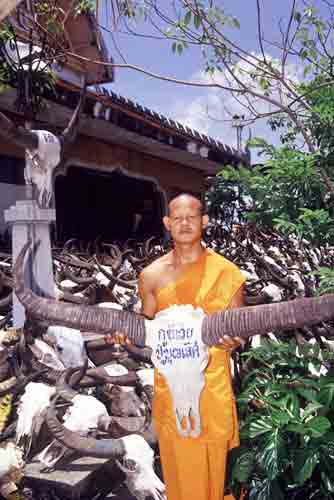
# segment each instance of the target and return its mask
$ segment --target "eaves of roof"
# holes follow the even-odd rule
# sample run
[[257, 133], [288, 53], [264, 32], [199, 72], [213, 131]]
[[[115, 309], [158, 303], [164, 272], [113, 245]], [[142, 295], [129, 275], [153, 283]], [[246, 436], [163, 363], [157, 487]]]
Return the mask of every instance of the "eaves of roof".
[[[181, 123], [168, 118], [131, 100], [104, 88], [96, 88], [99, 92], [89, 91], [85, 111], [92, 115], [96, 118], [114, 122], [118, 125], [145, 136], [153, 138], [161, 142], [167, 142], [176, 148], [188, 151], [193, 150], [193, 155], [198, 154], [203, 160], [207, 159], [217, 163], [220, 167], [225, 164], [241, 164], [247, 165], [251, 162], [247, 151], [240, 152], [236, 149], [186, 126]], [[77, 99], [78, 89], [64, 82], [59, 82], [57, 90], [63, 102], [73, 98]]]
[[[209, 175], [214, 175], [226, 164], [237, 165], [241, 163], [245, 165], [249, 164], [249, 158], [246, 152], [240, 153], [235, 149], [163, 116], [130, 100], [111, 92], [100, 94], [90, 91], [87, 94], [84, 111], [79, 130], [80, 134], [96, 138], [105, 142], [119, 145], [193, 168], [201, 170]], [[47, 110], [40, 114], [39, 121], [51, 124], [55, 127], [64, 127], [71, 115], [77, 103], [79, 88], [65, 82], [59, 81], [56, 88], [56, 95], [44, 95], [48, 101]], [[14, 92], [10, 91], [0, 95], [0, 108], [14, 112]]]

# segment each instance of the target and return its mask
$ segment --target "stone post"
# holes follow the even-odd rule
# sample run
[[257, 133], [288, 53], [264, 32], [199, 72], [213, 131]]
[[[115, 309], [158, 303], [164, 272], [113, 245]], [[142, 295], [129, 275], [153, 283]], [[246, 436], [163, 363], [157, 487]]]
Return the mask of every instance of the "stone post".
[[[50, 209], [40, 208], [34, 199], [18, 201], [4, 212], [5, 221], [12, 225], [12, 245], [13, 249], [12, 254], [13, 262], [15, 262], [17, 255], [28, 240], [31, 239], [33, 245], [40, 241], [33, 263], [31, 262], [25, 266], [26, 272], [25, 278], [27, 286], [42, 295], [47, 296], [54, 297], [54, 284], [51, 249], [50, 234], [50, 223], [56, 220], [55, 209]], [[13, 324], [14, 328], [19, 328], [23, 326], [25, 319], [25, 312], [23, 307], [14, 293], [13, 300]]]

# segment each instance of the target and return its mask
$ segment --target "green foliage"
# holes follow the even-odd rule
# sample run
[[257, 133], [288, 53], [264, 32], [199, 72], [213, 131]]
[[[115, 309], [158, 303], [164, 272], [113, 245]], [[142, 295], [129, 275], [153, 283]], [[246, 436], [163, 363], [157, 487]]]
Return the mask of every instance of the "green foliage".
[[334, 229], [332, 217], [327, 209], [317, 209], [299, 208], [300, 213], [297, 217], [294, 222], [285, 219], [281, 217], [274, 218], [274, 224], [277, 229], [287, 234], [295, 234], [300, 239], [304, 238], [310, 241], [317, 243], [334, 242]]
[[[334, 63], [332, 44], [334, 29], [334, 17], [330, 3], [324, 1], [321, 9], [317, 8], [317, 2], [293, 2], [288, 28], [280, 24], [280, 34], [287, 43], [282, 43], [281, 50], [275, 41], [271, 44], [277, 48], [277, 56], [273, 57], [266, 52], [271, 43], [259, 34], [259, 49], [255, 58], [253, 53], [240, 45], [239, 36], [234, 37], [234, 32], [240, 28], [240, 22], [223, 7], [220, 2], [209, 2], [204, 0], [193, 3], [181, 2], [175, 5], [175, 19], [169, 23], [168, 34], [173, 40], [172, 47], [173, 52], [180, 55], [184, 53], [184, 41], [200, 47], [204, 60], [204, 70], [210, 77], [217, 72], [225, 72], [224, 85], [245, 106], [250, 122], [263, 115], [260, 107], [257, 113], [257, 106], [260, 102], [269, 104], [269, 126], [280, 133], [281, 147], [275, 148], [259, 140], [249, 146], [260, 147], [267, 158], [263, 166], [255, 167], [249, 173], [244, 169], [224, 169], [212, 206], [219, 206], [219, 193], [223, 204], [230, 196], [232, 182], [236, 183], [252, 206], [247, 211], [245, 218], [309, 239], [316, 243], [333, 242], [334, 189], [329, 185], [334, 178], [334, 136], [332, 132], [334, 124]], [[302, 67], [304, 81], [300, 84], [300, 79], [289, 66], [290, 56], [294, 57], [293, 65]], [[261, 14], [258, 21], [261, 25]]]
[[82, 13], [94, 13], [96, 9], [96, 0], [78, 0], [78, 1], [74, 8], [74, 15], [78, 15]]
[[[18, 110], [29, 115], [38, 113], [45, 105], [43, 96], [47, 93], [53, 93], [55, 88], [55, 75], [51, 69], [51, 62], [47, 63], [43, 61], [50, 59], [49, 48], [47, 45], [42, 47], [41, 53], [35, 52], [31, 60], [31, 67], [26, 61], [11, 59], [5, 56], [5, 50], [0, 59], [0, 91], [7, 89], [9, 87], [16, 87], [18, 96], [15, 104]], [[62, 29], [61, 24], [57, 18], [59, 14], [60, 8], [46, 1], [47, 2], [36, 2], [34, 6], [36, 10], [36, 14], [45, 17], [47, 30], [53, 33], [59, 33]], [[0, 28], [0, 44], [4, 45], [10, 43], [12, 50], [19, 55], [18, 41], [12, 24], [8, 21], [3, 23]]]
[[326, 293], [334, 293], [334, 270], [329, 268], [321, 267], [318, 270], [313, 273], [311, 273], [319, 278], [319, 283], [318, 294], [320, 295]]
[[329, 373], [316, 377], [313, 373], [319, 373], [323, 363], [319, 358], [320, 352], [327, 363], [332, 363], [334, 355], [327, 351], [320, 351], [318, 345], [309, 345], [297, 346], [295, 342], [285, 343], [273, 343], [265, 340], [263, 345], [244, 354], [247, 372], [242, 381], [242, 391], [238, 398], [241, 438], [241, 447], [232, 451], [229, 466], [230, 486], [237, 495], [243, 485], [249, 490], [249, 498], [256, 500], [296, 499], [334, 499], [334, 431], [333, 427], [334, 407], [334, 377]]
[[[222, 71], [222, 63], [224, 59], [229, 58], [232, 52], [227, 47], [221, 35], [227, 27], [236, 29], [240, 29], [240, 22], [236, 17], [226, 14], [222, 7], [211, 2], [207, 4], [206, 2], [196, 2], [196, 8], [183, 3], [177, 13], [177, 20], [171, 22], [165, 32], [166, 36], [175, 40], [172, 44], [172, 50], [174, 54], [182, 55], [184, 49], [188, 47], [188, 42], [193, 42], [193, 32], [200, 36], [202, 53], [205, 63], [205, 71], [212, 74], [216, 71]], [[217, 45], [211, 43], [211, 30], [218, 34]], [[208, 31], [208, 22], [210, 28]]]
[[279, 229], [287, 233], [293, 233], [302, 238], [306, 238], [315, 242], [334, 242], [334, 227], [332, 221], [332, 212], [323, 204], [324, 187], [314, 168], [314, 159], [312, 155], [287, 146], [276, 148], [261, 139], [255, 139], [251, 144], [261, 148], [262, 154], [266, 154], [269, 158], [263, 165], [258, 165], [251, 168], [241, 167], [225, 167], [219, 175], [222, 182], [216, 185], [216, 189], [208, 198], [222, 200], [226, 199], [226, 192], [233, 183], [239, 186], [244, 196], [251, 201], [249, 205], [249, 210], [244, 214], [246, 219]]

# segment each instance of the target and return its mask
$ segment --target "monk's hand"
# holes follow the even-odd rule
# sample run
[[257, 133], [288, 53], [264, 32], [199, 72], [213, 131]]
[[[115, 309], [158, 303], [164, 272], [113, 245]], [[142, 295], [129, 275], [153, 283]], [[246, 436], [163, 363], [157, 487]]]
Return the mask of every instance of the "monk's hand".
[[245, 345], [245, 340], [240, 337], [231, 337], [227, 335], [225, 335], [220, 339], [219, 340], [219, 346], [223, 349], [228, 352], [231, 352], [237, 348]]
[[131, 344], [130, 340], [129, 339], [125, 334], [121, 332], [115, 331], [115, 332], [108, 334], [105, 335], [105, 341], [107, 344], [114, 345], [120, 345]]

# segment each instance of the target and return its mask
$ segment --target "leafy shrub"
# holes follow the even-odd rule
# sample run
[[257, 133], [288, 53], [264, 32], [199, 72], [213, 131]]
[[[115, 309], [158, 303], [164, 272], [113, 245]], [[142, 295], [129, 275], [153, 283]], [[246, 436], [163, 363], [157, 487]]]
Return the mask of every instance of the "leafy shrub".
[[281, 500], [288, 498], [292, 500], [315, 500], [334, 499], [334, 376], [331, 372], [331, 364], [334, 357], [333, 353], [320, 349], [318, 344], [313, 345], [307, 344], [300, 346], [293, 340], [288, 343], [264, 341], [263, 345], [244, 354], [247, 372], [242, 381], [242, 390], [238, 398], [241, 438], [241, 447], [231, 451], [229, 467], [230, 486], [237, 496], [244, 485], [248, 491], [250, 500]]

